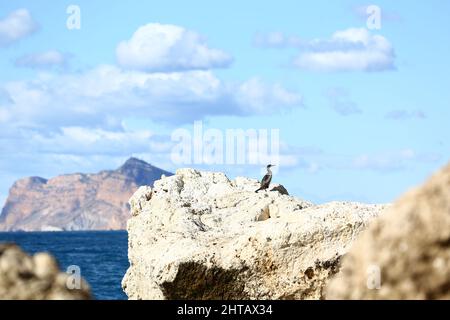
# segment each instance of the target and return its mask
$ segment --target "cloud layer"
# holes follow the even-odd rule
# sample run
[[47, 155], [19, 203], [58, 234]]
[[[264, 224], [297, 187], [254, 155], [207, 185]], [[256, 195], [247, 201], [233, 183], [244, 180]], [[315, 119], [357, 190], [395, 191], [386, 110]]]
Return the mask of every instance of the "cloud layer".
[[0, 46], [7, 46], [33, 33], [38, 29], [38, 24], [34, 20], [31, 15], [29, 11], [25, 9], [20, 9], [10, 13], [9, 15], [4, 18], [0, 20]]
[[124, 117], [141, 117], [173, 124], [185, 123], [210, 116], [225, 115], [245, 116], [274, 114], [284, 109], [301, 105], [302, 98], [298, 93], [288, 90], [277, 84], [268, 84], [257, 78], [239, 83], [230, 83], [219, 80], [211, 71], [196, 71], [169, 73], [149, 73], [137, 71], [127, 71], [115, 66], [103, 65], [82, 73], [70, 74], [60, 74], [46, 73], [34, 80], [10, 82], [1, 86], [4, 93], [4, 103], [0, 108], [0, 120], [18, 125], [48, 128], [59, 126], [84, 126], [110, 128], [119, 125]]
[[382, 71], [394, 69], [395, 54], [392, 46], [388, 40], [382, 36], [378, 35], [371, 35], [367, 29], [349, 29], [334, 33], [330, 40], [314, 40], [310, 42], [309, 49], [299, 54], [294, 60], [294, 65], [299, 68], [308, 70], [329, 72], [350, 71]]
[[265, 48], [296, 48], [300, 51], [293, 60], [292, 65], [300, 69], [312, 71], [327, 72], [344, 72], [357, 71], [370, 72], [391, 70], [395, 69], [395, 54], [394, 49], [390, 42], [383, 36], [371, 34], [366, 28], [351, 28], [349, 29], [335, 32], [330, 39], [316, 39], [308, 41], [302, 39], [296, 36], [289, 36], [279, 32], [273, 32], [265, 34], [259, 34], [255, 37], [254, 42], [257, 46]]
[[195, 32], [183, 28], [179, 26], [155, 23], [151, 23], [143, 26], [138, 29], [129, 40], [121, 42], [117, 47], [116, 51], [117, 61], [122, 67], [146, 71], [171, 71], [194, 70], [204, 70], [214, 68], [223, 68], [229, 66], [232, 61], [231, 56], [221, 50], [209, 48], [204, 38]]

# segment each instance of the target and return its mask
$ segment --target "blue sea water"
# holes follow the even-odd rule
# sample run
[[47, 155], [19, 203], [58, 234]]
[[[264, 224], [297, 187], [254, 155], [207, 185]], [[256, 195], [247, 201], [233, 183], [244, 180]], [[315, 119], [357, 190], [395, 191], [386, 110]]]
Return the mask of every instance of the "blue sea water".
[[0, 243], [9, 242], [15, 243], [21, 246], [23, 250], [30, 254], [38, 252], [50, 252], [58, 261], [62, 271], [66, 271], [68, 266], [75, 265], [79, 266], [81, 270], [81, 275], [87, 280], [91, 287], [95, 299], [110, 300], [120, 300], [127, 299], [121, 287], [121, 281], [129, 265], [127, 255], [127, 233], [124, 231], [93, 231], [91, 232], [14, 232], [0, 233]]

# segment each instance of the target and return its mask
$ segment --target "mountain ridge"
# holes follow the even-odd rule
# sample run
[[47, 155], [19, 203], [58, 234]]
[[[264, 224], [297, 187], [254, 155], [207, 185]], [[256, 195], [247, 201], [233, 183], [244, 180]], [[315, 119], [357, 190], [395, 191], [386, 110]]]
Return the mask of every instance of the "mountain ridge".
[[129, 214], [128, 198], [142, 185], [151, 185], [163, 175], [169, 176], [173, 174], [136, 158], [132, 157], [115, 170], [103, 170], [97, 173], [76, 173], [60, 175], [49, 179], [35, 176], [23, 178], [14, 182], [10, 190], [0, 216], [0, 231], [48, 231], [101, 230], [124, 230]]

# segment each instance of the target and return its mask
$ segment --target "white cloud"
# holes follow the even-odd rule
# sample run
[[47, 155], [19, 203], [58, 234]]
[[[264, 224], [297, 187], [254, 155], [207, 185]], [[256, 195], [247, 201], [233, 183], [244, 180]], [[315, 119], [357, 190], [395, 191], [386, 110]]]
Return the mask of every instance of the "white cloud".
[[118, 46], [116, 52], [118, 62], [122, 67], [147, 71], [170, 71], [193, 70], [205, 70], [213, 68], [221, 68], [229, 66], [232, 61], [231, 56], [220, 50], [208, 47], [204, 38], [200, 35], [194, 32], [175, 25], [168, 25], [155, 23], [151, 23], [141, 27], [134, 33], [130, 40], [121, 42]]
[[38, 26], [32, 17], [29, 11], [25, 9], [20, 9], [10, 13], [9, 15], [4, 18], [0, 20], [0, 46], [6, 46], [27, 36], [31, 34], [37, 30]]
[[294, 65], [299, 68], [314, 71], [332, 72], [345, 71], [380, 71], [391, 70], [395, 68], [395, 55], [393, 47], [387, 39], [380, 35], [373, 35], [366, 29], [362, 28], [360, 29], [348, 29], [343, 31], [339, 31], [333, 34], [330, 40], [314, 40], [309, 43], [309, 48], [301, 52], [294, 60]]
[[395, 55], [393, 47], [389, 41], [383, 36], [371, 34], [366, 28], [351, 28], [346, 30], [335, 32], [330, 39], [316, 39], [308, 41], [302, 39], [297, 36], [288, 35], [278, 32], [261, 33], [256, 35], [254, 39], [254, 44], [259, 47], [266, 48], [297, 48], [299, 52], [292, 62], [295, 67], [305, 70], [327, 72], [352, 71], [382, 71], [395, 69]]
[[67, 65], [68, 56], [56, 50], [51, 50], [43, 52], [31, 54], [23, 56], [19, 58], [15, 61], [16, 66], [32, 68], [42, 68], [63, 67]]
[[9, 115], [11, 121], [17, 125], [36, 126], [51, 128], [58, 127], [83, 126], [111, 128], [120, 124], [123, 118], [130, 116], [148, 118], [153, 120], [176, 124], [189, 122], [209, 116], [220, 115], [233, 115], [244, 116], [262, 114], [272, 114], [301, 105], [301, 95], [283, 88], [280, 84], [267, 84], [257, 78], [241, 83], [231, 83], [220, 81], [211, 71], [195, 71], [172, 73], [148, 73], [137, 71], [126, 71], [110, 65], [103, 65], [80, 74], [61, 74], [43, 73], [36, 80], [5, 83], [3, 87], [12, 102], [2, 107]]

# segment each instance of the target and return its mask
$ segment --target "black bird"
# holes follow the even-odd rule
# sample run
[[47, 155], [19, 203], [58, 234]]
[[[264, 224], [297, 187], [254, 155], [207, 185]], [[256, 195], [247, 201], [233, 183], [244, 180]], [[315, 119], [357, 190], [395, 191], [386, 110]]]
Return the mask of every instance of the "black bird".
[[260, 190], [266, 190], [269, 186], [271, 182], [272, 178], [272, 172], [270, 169], [270, 168], [276, 166], [274, 165], [269, 164], [268, 166], [267, 164], [267, 174], [262, 178], [260, 188], [254, 192], [258, 193]]

